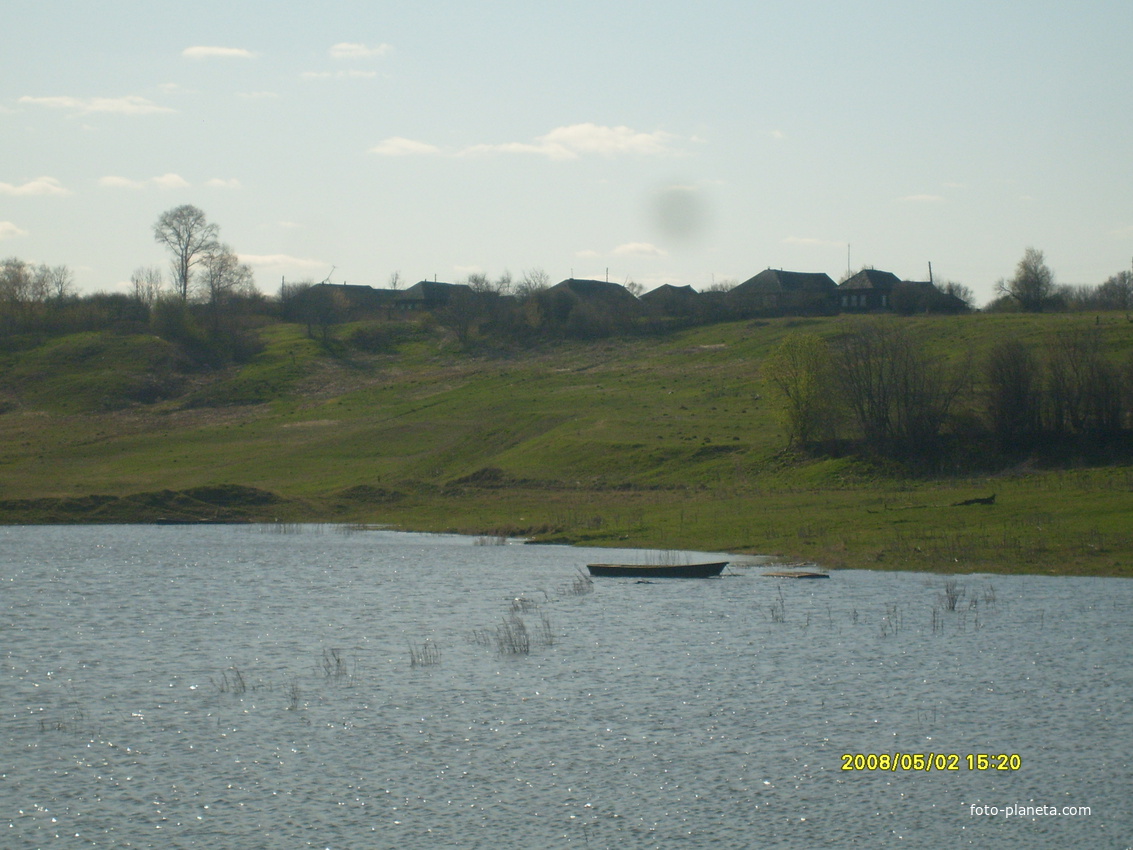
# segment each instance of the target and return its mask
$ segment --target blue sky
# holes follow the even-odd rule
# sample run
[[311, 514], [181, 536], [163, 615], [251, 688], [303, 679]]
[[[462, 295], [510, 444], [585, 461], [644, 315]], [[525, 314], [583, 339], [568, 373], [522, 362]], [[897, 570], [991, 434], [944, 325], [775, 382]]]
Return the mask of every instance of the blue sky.
[[1060, 283], [1095, 284], [1130, 266], [1133, 248], [1133, 16], [1127, 2], [810, 2], [806, 0], [682, 3], [608, 2], [335, 2], [9, 2], [0, 31], [0, 255], [72, 267], [80, 291], [116, 290], [138, 266], [168, 264], [151, 231], [161, 212], [186, 202], [202, 208], [271, 294], [283, 276], [385, 286], [394, 271], [406, 282], [543, 268], [554, 281], [573, 275], [655, 286], [743, 280], [768, 267], [843, 274], [867, 264], [915, 280], [934, 274], [968, 285], [984, 303], [1030, 245], [1043, 250]]

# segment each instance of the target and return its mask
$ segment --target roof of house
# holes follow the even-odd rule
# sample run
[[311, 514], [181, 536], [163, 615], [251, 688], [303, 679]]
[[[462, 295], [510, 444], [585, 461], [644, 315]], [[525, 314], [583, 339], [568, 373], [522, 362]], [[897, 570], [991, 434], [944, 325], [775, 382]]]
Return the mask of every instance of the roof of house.
[[737, 294], [785, 292], [811, 292], [827, 294], [837, 289], [834, 282], [826, 273], [811, 273], [766, 269], [732, 289], [731, 292]]
[[698, 295], [697, 291], [688, 285], [681, 286], [677, 286], [670, 284], [664, 284], [645, 293], [641, 296], [641, 300], [646, 301], [659, 300], [682, 299], [692, 298]]
[[564, 280], [550, 288], [547, 292], [568, 292], [579, 298], [607, 300], [619, 300], [636, 302], [637, 298], [622, 285], [605, 281], [572, 278]]
[[872, 290], [884, 292], [891, 291], [894, 286], [902, 282], [894, 273], [872, 269], [862, 269], [838, 285], [839, 290]]
[[400, 293], [399, 300], [416, 301], [445, 301], [453, 295], [459, 292], [471, 292], [471, 288], [466, 284], [455, 284], [433, 281], [421, 281]]

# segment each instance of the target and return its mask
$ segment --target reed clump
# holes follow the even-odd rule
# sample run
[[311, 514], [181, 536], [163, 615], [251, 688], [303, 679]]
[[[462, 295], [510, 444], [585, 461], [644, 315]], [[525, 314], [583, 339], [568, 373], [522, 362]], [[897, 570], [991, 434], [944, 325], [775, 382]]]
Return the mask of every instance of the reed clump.
[[493, 629], [478, 629], [473, 636], [474, 642], [485, 648], [494, 649], [500, 656], [527, 656], [535, 649], [551, 646], [554, 642], [554, 635], [550, 620], [543, 611], [538, 612], [538, 617], [529, 625], [527, 620], [519, 613], [512, 611]]
[[441, 663], [441, 651], [439, 645], [427, 639], [420, 644], [409, 644], [410, 664], [413, 668], [421, 667], [436, 666]]

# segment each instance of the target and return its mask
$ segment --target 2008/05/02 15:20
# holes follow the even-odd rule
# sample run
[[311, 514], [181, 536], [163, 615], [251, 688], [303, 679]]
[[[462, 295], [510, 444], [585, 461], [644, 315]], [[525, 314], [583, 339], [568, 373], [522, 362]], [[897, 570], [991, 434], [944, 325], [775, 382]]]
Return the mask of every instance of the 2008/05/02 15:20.
[[982, 753], [961, 755], [954, 753], [899, 753], [842, 754], [842, 771], [956, 771], [961, 769], [976, 770], [1015, 771], [1021, 769], [1021, 756], [1017, 754], [994, 754]]

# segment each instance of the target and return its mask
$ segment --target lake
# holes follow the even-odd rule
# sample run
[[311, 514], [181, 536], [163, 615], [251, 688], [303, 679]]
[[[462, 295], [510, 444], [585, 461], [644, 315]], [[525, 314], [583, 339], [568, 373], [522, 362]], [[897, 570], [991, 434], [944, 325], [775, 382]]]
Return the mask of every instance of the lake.
[[587, 561], [699, 559], [705, 554], [624, 552], [324, 526], [202, 526], [8, 527], [0, 531], [0, 847], [495, 848], [1129, 847], [1133, 838], [1133, 582], [1116, 579], [836, 571], [820, 582], [766, 578], [760, 558], [736, 557], [720, 578], [699, 580], [583, 579]]

